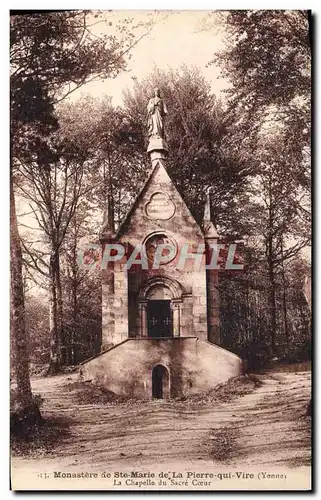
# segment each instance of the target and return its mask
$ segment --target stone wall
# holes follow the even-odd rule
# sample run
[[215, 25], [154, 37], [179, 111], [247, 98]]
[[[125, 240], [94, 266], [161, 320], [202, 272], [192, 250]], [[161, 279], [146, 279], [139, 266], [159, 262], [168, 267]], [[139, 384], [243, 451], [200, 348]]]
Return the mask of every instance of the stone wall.
[[176, 397], [182, 394], [186, 395], [208, 390], [232, 377], [240, 375], [242, 368], [242, 362], [236, 355], [210, 343], [196, 338], [176, 338], [172, 339], [129, 339], [82, 365], [81, 369], [84, 380], [89, 380], [118, 394], [147, 399], [152, 398], [152, 370], [157, 364], [161, 364], [168, 369], [170, 376], [170, 397]]
[[114, 275], [108, 270], [102, 270], [102, 344], [101, 348], [104, 350], [114, 344], [117, 343], [117, 339], [115, 337], [115, 327], [114, 304]]

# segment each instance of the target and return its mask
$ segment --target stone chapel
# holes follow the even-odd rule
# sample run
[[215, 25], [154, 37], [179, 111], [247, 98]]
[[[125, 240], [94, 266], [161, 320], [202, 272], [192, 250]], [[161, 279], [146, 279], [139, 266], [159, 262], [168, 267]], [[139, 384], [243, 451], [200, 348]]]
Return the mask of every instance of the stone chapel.
[[[198, 225], [166, 171], [166, 160], [168, 149], [163, 128], [164, 108], [159, 92], [156, 91], [148, 106], [149, 114], [149, 141], [148, 152], [151, 162], [151, 170], [143, 187], [116, 233], [111, 230], [112, 225], [105, 220], [100, 237], [102, 247], [109, 243], [119, 243], [126, 249], [122, 262], [117, 262], [102, 271], [102, 348], [100, 354], [82, 364], [81, 370], [83, 377], [118, 394], [147, 399], [176, 397], [206, 390], [241, 373], [242, 360], [234, 354], [220, 347], [218, 273], [217, 269], [206, 269], [204, 258], [196, 270], [189, 256], [203, 245], [205, 254], [208, 246], [217, 242], [218, 235], [211, 220], [209, 194], [205, 209], [203, 231]], [[168, 244], [175, 250], [171, 254], [171, 258], [154, 269], [152, 263], [158, 244]], [[149, 265], [146, 269], [139, 265], [134, 265], [129, 268], [124, 265], [136, 247], [145, 249]], [[188, 248], [184, 267], [178, 265], [182, 248]]]

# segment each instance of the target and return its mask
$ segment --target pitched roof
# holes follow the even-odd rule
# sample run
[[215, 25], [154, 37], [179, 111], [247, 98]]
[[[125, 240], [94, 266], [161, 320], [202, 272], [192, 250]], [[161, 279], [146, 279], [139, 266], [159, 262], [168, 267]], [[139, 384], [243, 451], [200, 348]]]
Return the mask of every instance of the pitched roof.
[[184, 201], [178, 190], [169, 175], [165, 167], [161, 161], [157, 161], [154, 167], [150, 171], [140, 191], [133, 202], [126, 215], [119, 226], [115, 236], [116, 241], [122, 234], [126, 224], [129, 220], [132, 214], [137, 206], [140, 199], [150, 184], [152, 179], [158, 170], [162, 167], [164, 168], [174, 187], [180, 197], [183, 201], [185, 206], [201, 233], [204, 234], [202, 230], [195, 219], [190, 210]]

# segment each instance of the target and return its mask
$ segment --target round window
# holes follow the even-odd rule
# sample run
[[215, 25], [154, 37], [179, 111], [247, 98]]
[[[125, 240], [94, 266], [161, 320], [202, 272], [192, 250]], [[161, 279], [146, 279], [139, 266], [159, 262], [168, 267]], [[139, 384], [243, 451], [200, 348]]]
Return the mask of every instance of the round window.
[[177, 247], [176, 243], [173, 239], [162, 233], [154, 234], [148, 238], [145, 244], [146, 252], [148, 260], [153, 263], [155, 259], [156, 255], [159, 262], [159, 264], [165, 264], [173, 260], [177, 253]]

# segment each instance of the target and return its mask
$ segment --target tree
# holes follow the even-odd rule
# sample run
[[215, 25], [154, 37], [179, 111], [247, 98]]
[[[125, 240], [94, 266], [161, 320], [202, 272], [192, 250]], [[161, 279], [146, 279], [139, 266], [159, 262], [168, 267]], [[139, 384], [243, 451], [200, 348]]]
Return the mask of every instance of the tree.
[[140, 153], [137, 135], [130, 125], [126, 112], [119, 107], [114, 107], [107, 96], [100, 99], [86, 95], [74, 103], [64, 103], [59, 109], [60, 124], [66, 135], [82, 149], [88, 149], [91, 164], [85, 173], [85, 183], [90, 188], [88, 200], [92, 206], [101, 211], [101, 216], [106, 206], [109, 197], [113, 213], [112, 217], [117, 227], [126, 213], [128, 206], [138, 192], [139, 186], [144, 180], [146, 175], [147, 163]]
[[[29, 372], [29, 361], [27, 345], [25, 315], [24, 286], [22, 268], [22, 254], [16, 212], [14, 188], [14, 179], [18, 176], [17, 169], [19, 162], [18, 157], [30, 158], [34, 148], [43, 148], [43, 136], [51, 131], [58, 125], [52, 113], [54, 108], [44, 94], [40, 85], [35, 85], [30, 115], [22, 106], [13, 107], [11, 114], [11, 151], [10, 174], [10, 232], [11, 282], [11, 334], [13, 342], [16, 381], [17, 387], [13, 410], [15, 422], [18, 415], [18, 422], [31, 423], [41, 420], [40, 413], [37, 405], [32, 396]], [[25, 98], [29, 97], [30, 87], [25, 81]]]
[[85, 149], [79, 150], [62, 138], [59, 134], [58, 140], [55, 145], [56, 160], [47, 167], [40, 163], [20, 164], [20, 174], [21, 182], [17, 183], [17, 189], [28, 203], [39, 227], [43, 233], [44, 239], [42, 249], [37, 245], [32, 249], [24, 246], [30, 259], [29, 264], [39, 272], [48, 278], [49, 288], [50, 328], [52, 341], [49, 371], [55, 373], [64, 362], [65, 351], [63, 325], [63, 310], [62, 291], [60, 271], [60, 250], [70, 223], [87, 189], [82, 182], [88, 158]]
[[101, 309], [101, 295], [97, 292], [101, 288], [100, 271], [83, 269], [78, 260], [78, 248], [84, 238], [87, 242], [92, 229], [91, 216], [84, 203], [77, 209], [68, 229], [61, 253], [62, 269], [61, 275], [64, 304], [64, 321], [66, 360], [68, 364], [74, 365], [99, 353], [101, 348]]
[[[298, 215], [297, 203], [299, 186], [295, 179], [288, 177], [291, 164], [286, 154], [282, 136], [276, 136], [272, 138], [266, 138], [262, 146], [260, 159], [261, 163], [260, 171], [256, 179], [257, 185], [256, 194], [258, 198], [257, 225], [263, 237], [263, 243], [268, 271], [270, 296], [269, 297], [269, 307], [271, 323], [271, 341], [272, 353], [276, 352], [277, 318], [276, 311], [276, 273], [282, 273], [285, 286], [284, 262], [296, 256], [302, 248], [306, 247], [310, 239], [309, 228], [304, 228]], [[287, 325], [287, 318], [286, 309], [284, 309], [285, 325]], [[282, 304], [286, 305], [285, 296]]]
[[[269, 306], [268, 323], [263, 328], [261, 338], [268, 337], [275, 353], [283, 329], [289, 345], [291, 329], [291, 319], [289, 312], [292, 303], [288, 296], [289, 271], [291, 262], [298, 257], [302, 248], [309, 244], [310, 234], [310, 146], [311, 40], [309, 31], [310, 17], [307, 11], [254, 10], [250, 11], [230, 11], [213, 14], [214, 19], [219, 17], [225, 28], [225, 49], [215, 54], [211, 63], [220, 64], [223, 77], [227, 78], [231, 84], [226, 91], [226, 103], [228, 116], [234, 123], [240, 143], [250, 138], [252, 154], [257, 160], [257, 167], [251, 190], [243, 208], [241, 220], [242, 231], [250, 246], [249, 253], [259, 271], [261, 284], [265, 284], [269, 294], [265, 298]], [[248, 276], [247, 284], [243, 290], [245, 294], [243, 303], [247, 302], [246, 311], [252, 308], [246, 293], [258, 294], [254, 269]], [[256, 321], [257, 332], [262, 329]], [[265, 319], [261, 318], [260, 325], [264, 325]], [[257, 310], [257, 299], [253, 303]], [[263, 290], [258, 293], [264, 296]]]
[[11, 181], [10, 186], [10, 217], [11, 233], [10, 237], [11, 249], [11, 335], [13, 341], [14, 359], [17, 389], [16, 394], [17, 405], [13, 410], [16, 415], [24, 422], [31, 423], [40, 419], [40, 415], [39, 410], [32, 396], [29, 374], [27, 342], [25, 320], [25, 309], [23, 289], [22, 262], [22, 257], [16, 215], [14, 197]]
[[23, 408], [29, 413], [34, 406], [30, 387], [25, 328], [25, 313], [22, 276], [22, 255], [16, 217], [13, 183], [15, 177], [19, 176], [19, 164], [37, 160], [43, 166], [48, 166], [50, 150], [43, 139], [58, 126], [54, 113], [54, 103], [93, 78], [114, 76], [126, 66], [124, 56], [136, 42], [126, 26], [121, 27], [122, 35], [119, 39], [114, 34], [107, 34], [100, 38], [93, 34], [88, 19], [93, 16], [87, 11], [65, 11], [47, 14], [17, 15], [11, 16], [10, 23], [11, 46], [10, 51], [11, 70], [10, 83], [11, 113], [11, 172], [10, 176], [11, 210], [11, 278], [12, 332], [15, 342], [17, 391]]
[[[310, 238], [309, 225], [303, 225], [297, 203], [300, 187], [294, 177], [288, 177], [292, 159], [287, 154], [287, 146], [284, 142], [284, 137], [280, 134], [263, 138], [257, 151], [257, 157], [260, 163], [259, 169], [252, 183], [249, 202], [243, 207], [248, 219], [243, 222], [243, 237], [246, 244], [245, 270], [243, 275], [224, 278], [221, 282], [223, 301], [222, 314], [224, 318], [223, 327], [227, 341], [235, 328], [242, 339], [243, 347], [251, 352], [257, 343], [258, 351], [268, 347], [273, 355], [278, 354], [283, 350], [289, 353], [291, 325], [289, 310], [292, 309], [293, 298], [288, 297], [289, 265], [294, 259], [298, 259], [302, 250], [308, 245]], [[283, 342], [284, 336], [287, 346], [284, 350]], [[236, 341], [232, 336], [232, 345]]]
[[215, 55], [212, 63], [219, 64], [222, 69], [222, 75], [231, 82], [231, 87], [226, 90], [229, 109], [233, 112], [241, 112], [239, 127], [243, 128], [244, 134], [254, 134], [270, 124], [277, 125], [285, 131], [285, 139], [288, 143], [288, 148], [293, 158], [292, 172], [304, 188], [310, 189], [310, 175], [308, 167], [310, 142], [311, 102], [311, 48], [310, 15], [309, 11], [281, 10], [227, 11], [221, 15], [226, 31], [226, 48]]

